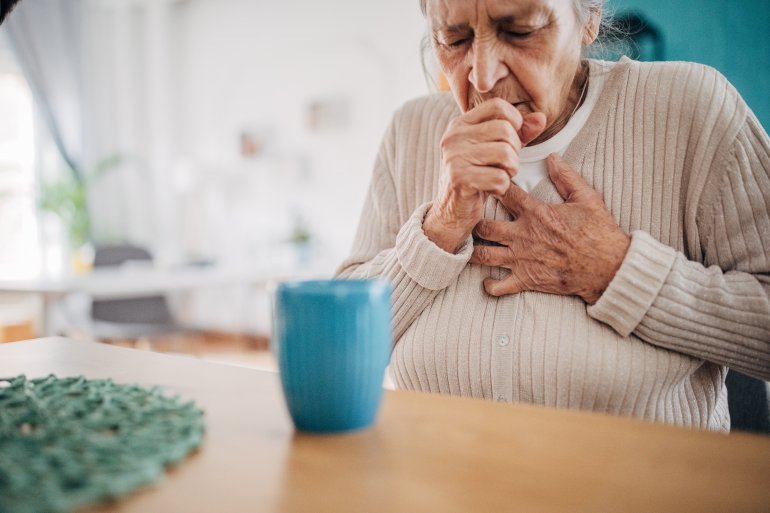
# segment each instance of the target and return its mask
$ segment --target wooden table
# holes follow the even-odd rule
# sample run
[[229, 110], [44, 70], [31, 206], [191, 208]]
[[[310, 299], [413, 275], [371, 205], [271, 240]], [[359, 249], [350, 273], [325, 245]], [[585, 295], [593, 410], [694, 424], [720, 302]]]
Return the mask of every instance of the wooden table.
[[88, 511], [165, 512], [493, 512], [751, 512], [770, 511], [770, 438], [744, 434], [714, 434], [594, 414], [521, 405], [511, 405], [406, 392], [387, 392], [376, 426], [353, 435], [317, 436], [294, 433], [283, 403], [277, 374], [177, 357], [56, 338], [0, 345], [0, 377], [25, 373], [31, 378], [54, 373], [61, 376], [80, 375], [163, 386], [168, 392], [196, 400], [206, 412], [207, 436], [202, 450], [171, 470], [165, 479], [118, 502]]

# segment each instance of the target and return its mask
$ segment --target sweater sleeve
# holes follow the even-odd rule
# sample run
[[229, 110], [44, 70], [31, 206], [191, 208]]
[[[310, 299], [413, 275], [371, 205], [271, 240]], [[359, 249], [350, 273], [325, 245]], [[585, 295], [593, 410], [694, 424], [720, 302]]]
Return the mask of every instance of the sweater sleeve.
[[714, 164], [715, 168], [709, 173], [709, 191], [702, 195], [708, 201], [699, 206], [698, 231], [703, 254], [703, 263], [692, 261], [643, 232], [634, 232], [629, 250], [618, 272], [599, 301], [587, 310], [591, 316], [609, 325], [625, 337], [631, 333], [654, 345], [705, 359], [766, 380], [770, 379], [770, 141], [757, 120], [751, 114], [725, 156]]
[[468, 238], [455, 255], [440, 248], [427, 238], [422, 228], [424, 218], [431, 206], [430, 202], [419, 205], [401, 226], [399, 216], [399, 207], [406, 199], [397, 193], [394, 177], [395, 154], [397, 150], [397, 114], [383, 141], [376, 162], [350, 256], [337, 268], [336, 275], [343, 278], [367, 278], [380, 277], [389, 280], [393, 287], [392, 305], [394, 341], [398, 341], [406, 330], [438, 293], [453, 282], [468, 263], [473, 250], [472, 237]]

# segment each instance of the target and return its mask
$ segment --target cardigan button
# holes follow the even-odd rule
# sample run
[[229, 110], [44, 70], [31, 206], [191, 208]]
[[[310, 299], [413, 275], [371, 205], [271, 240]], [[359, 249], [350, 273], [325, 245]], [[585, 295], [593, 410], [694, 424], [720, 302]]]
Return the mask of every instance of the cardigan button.
[[509, 336], [505, 335], [501, 335], [497, 337], [497, 342], [499, 346], [504, 347], [508, 345], [510, 341], [510, 340]]

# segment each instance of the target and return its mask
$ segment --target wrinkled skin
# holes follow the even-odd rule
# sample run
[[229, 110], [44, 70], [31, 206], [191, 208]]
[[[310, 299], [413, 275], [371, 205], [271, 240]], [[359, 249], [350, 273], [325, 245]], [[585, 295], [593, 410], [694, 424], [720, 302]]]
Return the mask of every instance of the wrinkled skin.
[[517, 220], [511, 221], [482, 220], [475, 226], [474, 233], [483, 239], [500, 243], [502, 246], [474, 246], [471, 263], [508, 268], [512, 273], [502, 280], [486, 279], [484, 283], [485, 290], [492, 295], [497, 296], [531, 290], [555, 294], [581, 296], [588, 304], [594, 304], [609, 284], [628, 250], [630, 239], [618, 226], [608, 211], [600, 195], [587, 184], [580, 175], [555, 154], [547, 160], [550, 178], [566, 202], [562, 204], [550, 204], [534, 199], [514, 184], [498, 199]]
[[[546, 141], [565, 125], [578, 104], [587, 75], [580, 59], [581, 46], [594, 40], [598, 30], [599, 12], [581, 25], [571, 0], [427, 0], [427, 14], [437, 58], [462, 113], [448, 125], [441, 141], [441, 177], [439, 190], [423, 223], [424, 234], [445, 251], [456, 252], [473, 230], [482, 238], [500, 243], [502, 247], [476, 246], [471, 262], [511, 269], [512, 274], [504, 280], [485, 280], [486, 292], [496, 296], [528, 290], [579, 296], [591, 304], [598, 300], [621, 264], [631, 239], [617, 226], [599, 196], [582, 179], [579, 174], [555, 155], [548, 158], [549, 176], [566, 201], [561, 206], [538, 203], [510, 181], [519, 170], [519, 153], [524, 145]], [[489, 195], [498, 198], [517, 218], [511, 222], [482, 220], [485, 203]]]

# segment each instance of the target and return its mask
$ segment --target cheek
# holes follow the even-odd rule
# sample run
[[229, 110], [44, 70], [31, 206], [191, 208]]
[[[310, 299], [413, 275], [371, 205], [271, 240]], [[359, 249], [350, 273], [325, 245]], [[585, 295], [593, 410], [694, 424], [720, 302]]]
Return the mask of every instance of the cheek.
[[[575, 70], [579, 62], [579, 53], [575, 56], [562, 52], [553, 52], [549, 56], [547, 52], [539, 57], [535, 56], [520, 66], [519, 76], [523, 87], [527, 90], [538, 110], [545, 114], [549, 123], [561, 114]], [[557, 58], [555, 54], [559, 54]]]
[[542, 59], [534, 58], [526, 59], [520, 56], [515, 73], [517, 79], [522, 88], [526, 91], [534, 105], [536, 110], [544, 113], [550, 119], [550, 113], [552, 100], [553, 88], [551, 87], [553, 83], [551, 71]]
[[468, 78], [469, 74], [469, 67], [461, 55], [456, 55], [451, 52], [444, 52], [437, 50], [435, 55], [440, 68], [446, 78], [454, 97], [463, 112], [468, 110], [467, 100], [468, 94], [469, 82]]

